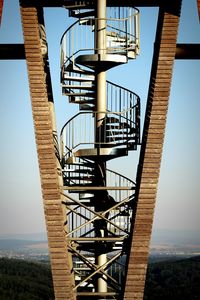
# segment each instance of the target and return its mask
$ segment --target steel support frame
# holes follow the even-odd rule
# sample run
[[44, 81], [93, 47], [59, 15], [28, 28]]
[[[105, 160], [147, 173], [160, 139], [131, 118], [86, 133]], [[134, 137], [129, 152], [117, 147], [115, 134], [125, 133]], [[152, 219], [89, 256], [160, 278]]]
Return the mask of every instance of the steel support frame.
[[[73, 233], [77, 231], [98, 219], [105, 220], [106, 222], [114, 227], [120, 231], [121, 231], [127, 234], [123, 237], [125, 238], [126, 236], [127, 238], [128, 232], [116, 224], [114, 223], [109, 219], [104, 216], [112, 211], [114, 211], [118, 208], [126, 204], [131, 202], [131, 196], [126, 198], [123, 200], [119, 202], [105, 211], [101, 212], [102, 213], [92, 210], [94, 209], [91, 209], [85, 205], [80, 201], [72, 198], [70, 196], [63, 193], [62, 194], [62, 195], [72, 202], [70, 204], [70, 206], [68, 202], [64, 202], [63, 200], [63, 204], [67, 206], [69, 212], [71, 211], [75, 212], [75, 210], [71, 208], [71, 204], [72, 206], [74, 203], [80, 207], [81, 207], [95, 215], [92, 219], [90, 219], [85, 216], [83, 217], [87, 220], [86, 222], [75, 229], [67, 232], [67, 237], [71, 235]], [[104, 237], [105, 238], [100, 238], [102, 240], [109, 240], [107, 239]], [[119, 215], [117, 214], [111, 219], [113, 219]], [[99, 239], [99, 238], [100, 237], [96, 237], [93, 239]], [[93, 238], [91, 238], [92, 241]], [[118, 239], [121, 240], [121, 239], [122, 238]]]
[[[114, 251], [115, 255], [111, 258], [107, 258], [105, 262], [100, 265], [92, 263], [89, 259], [87, 255], [82, 254], [76, 250], [76, 243], [89, 241], [94, 243], [98, 241], [99, 242], [123, 242], [127, 237], [129, 233], [123, 228], [114, 223], [112, 220], [120, 214], [118, 212], [110, 218], [106, 217], [107, 214], [112, 211], [117, 211], [117, 209], [129, 203], [133, 200], [131, 196], [126, 198], [105, 211], [100, 213], [84, 205], [82, 202], [71, 197], [67, 194], [63, 193], [63, 195], [66, 199], [66, 203], [64, 200], [62, 205], [66, 205], [68, 211], [76, 214], [75, 209], [71, 208], [72, 205], [76, 205], [83, 208], [94, 215], [91, 219], [85, 216], [81, 216], [87, 221], [82, 224], [74, 229], [66, 233], [67, 239], [69, 241], [68, 248], [74, 256], [78, 257], [82, 261], [89, 267], [91, 274], [79, 282], [74, 288], [75, 293], [80, 296], [84, 295], [76, 289], [86, 282], [89, 284], [90, 280], [94, 278], [98, 274], [102, 274], [102, 280], [104, 280], [106, 287], [109, 281], [109, 285], [116, 291], [111, 293], [116, 296], [119, 293], [122, 291], [119, 289], [118, 282], [110, 275], [106, 271], [110, 265], [114, 262], [121, 256], [122, 252], [122, 247], [119, 249]], [[88, 226], [90, 224], [95, 222], [95, 220], [102, 220], [106, 221], [106, 223], [111, 225], [123, 234], [119, 236], [107, 237], [87, 237], [87, 234], [91, 234], [91, 229], [83, 235], [85, 236], [73, 237], [73, 234], [83, 228]], [[103, 297], [111, 295], [107, 291], [96, 291], [95, 294]], [[86, 295], [92, 295], [93, 297], [93, 292]], [[76, 215], [80, 215], [79, 211]], [[74, 247], [69, 244], [73, 245], [74, 242]]]

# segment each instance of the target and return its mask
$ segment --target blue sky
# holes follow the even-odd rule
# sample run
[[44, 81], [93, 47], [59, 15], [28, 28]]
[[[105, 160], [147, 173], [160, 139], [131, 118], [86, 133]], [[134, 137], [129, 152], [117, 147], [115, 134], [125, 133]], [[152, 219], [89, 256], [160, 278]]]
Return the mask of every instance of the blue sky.
[[[0, 61], [1, 90], [0, 113], [1, 142], [0, 177], [0, 233], [27, 233], [40, 232], [45, 230], [39, 175], [30, 100], [26, 65], [25, 61]], [[200, 210], [200, 162], [199, 158], [200, 148], [200, 137], [199, 133], [200, 123], [200, 103], [199, 99], [200, 91], [200, 60], [175, 61], [164, 147], [154, 222], [154, 230], [160, 229], [197, 230], [200, 226], [199, 214]], [[141, 98], [143, 120], [150, 74], [153, 46], [155, 35], [157, 9], [143, 9], [141, 11], [141, 54], [136, 60], [122, 66], [115, 68], [108, 72], [107, 79], [130, 89], [138, 94]], [[59, 44], [61, 36], [69, 25], [67, 11], [61, 8], [53, 9], [45, 9], [45, 18], [49, 48], [50, 63], [53, 86], [58, 132], [67, 120], [76, 112], [78, 108], [68, 103], [67, 99], [62, 95], [59, 80]], [[0, 35], [0, 43], [22, 43], [23, 39], [19, 11], [18, 0], [11, 1], [5, 0], [5, 4]], [[200, 43], [200, 26], [196, 6], [196, 0], [183, 0], [183, 4], [178, 39], [178, 43]], [[138, 155], [134, 153], [127, 159], [118, 160], [117, 165], [122, 174], [134, 176]], [[129, 168], [131, 163], [134, 168]]]

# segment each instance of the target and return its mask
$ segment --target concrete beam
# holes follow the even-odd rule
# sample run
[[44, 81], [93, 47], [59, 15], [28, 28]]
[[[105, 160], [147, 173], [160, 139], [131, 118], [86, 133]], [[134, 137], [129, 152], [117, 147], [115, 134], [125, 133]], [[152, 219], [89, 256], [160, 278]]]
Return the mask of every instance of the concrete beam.
[[177, 44], [176, 49], [175, 59], [200, 59], [200, 44]]
[[[32, 6], [33, 7], [37, 6], [46, 7], [55, 7], [70, 6], [74, 6], [76, 5], [76, 1], [72, 0], [20, 0], [20, 3], [22, 7], [28, 7]], [[153, 7], [160, 6], [162, 2], [162, 0], [134, 0], [136, 1], [130, 0], [123, 0], [125, 1], [117, 0], [107, 0], [107, 6], [117, 7], [121, 6], [140, 7]], [[87, 8], [92, 7], [96, 4], [96, 1], [91, 1], [85, 0], [86, 5], [87, 3]]]
[[11, 59], [18, 60], [25, 59], [25, 53], [24, 44], [0, 44], [0, 60], [13, 60]]

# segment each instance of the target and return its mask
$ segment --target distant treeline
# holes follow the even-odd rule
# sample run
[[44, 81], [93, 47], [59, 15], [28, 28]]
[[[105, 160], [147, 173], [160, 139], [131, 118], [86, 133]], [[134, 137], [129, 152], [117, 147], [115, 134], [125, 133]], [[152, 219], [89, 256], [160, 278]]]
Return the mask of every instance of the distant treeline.
[[[166, 262], [150, 263], [148, 269], [144, 300], [191, 300], [200, 299], [200, 256], [187, 259]], [[34, 262], [30, 262], [14, 259], [0, 258], [0, 300], [54, 300], [50, 266], [47, 264]]]
[[168, 261], [149, 264], [147, 273], [147, 277], [145, 289], [145, 293], [144, 300], [193, 300], [200, 299], [200, 256], [196, 257], [174, 261]]
[[50, 266], [46, 264], [29, 262], [23, 260], [2, 258], [0, 260], [0, 299], [3, 300], [53, 300], [54, 298], [51, 275]]

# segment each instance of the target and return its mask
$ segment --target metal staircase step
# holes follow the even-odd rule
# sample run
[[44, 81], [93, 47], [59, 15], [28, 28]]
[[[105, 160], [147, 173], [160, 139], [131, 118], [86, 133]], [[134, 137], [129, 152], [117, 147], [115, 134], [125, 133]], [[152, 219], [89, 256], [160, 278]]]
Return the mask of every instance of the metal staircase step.
[[80, 200], [89, 199], [93, 199], [94, 198], [94, 194], [93, 193], [89, 193], [85, 192], [86, 193], [80, 192], [79, 193], [79, 198]]
[[130, 39], [129, 41], [125, 36], [120, 36], [119, 33], [118, 33], [114, 31], [108, 31], [106, 32], [108, 44], [109, 42], [112, 43], [112, 42], [117, 43], [115, 42], [122, 44], [123, 46], [123, 42], [126, 46], [126, 44], [130, 43]]
[[95, 25], [95, 18], [80, 18], [79, 20], [79, 24], [82, 25], [90, 26], [94, 27]]
[[94, 105], [94, 98], [90, 97], [90, 99], [82, 99], [79, 97], [72, 97], [74, 96], [70, 97], [69, 101], [70, 103], [79, 104], [79, 109], [81, 110], [85, 110], [92, 109], [93, 111]]
[[[123, 38], [117, 37], [119, 38], [114, 38], [110, 39], [109, 37], [108, 42], [112, 42], [111, 43], [112, 46], [112, 43], [115, 44], [119, 43], [121, 47], [128, 46], [126, 47], [130, 46], [126, 40], [127, 39]], [[119, 45], [118, 46], [119, 48]]]
[[77, 150], [74, 154], [75, 157], [84, 158], [88, 158], [94, 161], [98, 160], [101, 155], [101, 159], [106, 161], [112, 159], [116, 157], [124, 156], [128, 155], [128, 151], [126, 147], [124, 148], [115, 148], [115, 145], [112, 144], [108, 145], [106, 143], [106, 148], [101, 148], [87, 149], [83, 149]]
[[89, 10], [81, 12], [80, 10], [74, 9], [70, 9], [69, 14], [69, 16], [77, 18], [83, 18], [87, 17], [94, 16], [95, 11], [93, 10]]
[[95, 86], [91, 85], [93, 84], [89, 85], [80, 85], [76, 84], [78, 85], [63, 84], [62, 87], [62, 88], [71, 89], [87, 90], [95, 90]]
[[70, 102], [76, 103], [79, 104], [89, 104], [93, 105], [94, 103], [94, 101], [95, 97], [91, 96], [85, 96], [84, 94], [76, 96], [72, 93], [71, 92], [68, 96], [72, 98], [71, 100], [70, 98]]
[[92, 180], [94, 176], [90, 175], [91, 176], [84, 176], [78, 175], [80, 176], [76, 175], [78, 176], [72, 176], [70, 175], [67, 179], [68, 181], [72, 180], [83, 181], [92, 181]]
[[68, 96], [69, 103], [77, 104], [81, 105], [81, 104], [85, 105], [84, 104], [86, 105], [91, 102], [92, 105], [92, 101], [95, 99], [92, 97], [86, 96], [83, 94], [84, 95], [79, 95], [77, 96], [72, 93], [68, 94], [63, 93], [63, 95]]
[[127, 63], [127, 57], [124, 55], [116, 53], [117, 54], [102, 54], [104, 55], [98, 54], [82, 55], [78, 56], [75, 60], [75, 63], [85, 66], [92, 69], [98, 67], [104, 68], [103, 69], [104, 71], [108, 70], [113, 67], [122, 64]]
[[93, 111], [95, 107], [93, 103], [93, 105], [81, 104], [79, 106], [80, 111], [89, 111], [87, 110], [92, 111]]
[[112, 149], [112, 148], [116, 148], [117, 150], [117, 147], [122, 147], [118, 149], [126, 149], [127, 147], [127, 145], [128, 143], [124, 141], [123, 142], [119, 142], [118, 140], [118, 142], [114, 140], [112, 142], [110, 139], [106, 145], [106, 147]]
[[90, 92], [92, 93], [88, 92], [83, 93], [79, 92], [74, 92], [67, 90], [68, 91], [63, 91], [63, 95], [64, 94], [67, 96], [75, 96], [73, 97], [78, 96], [90, 97], [94, 98], [96, 94], [97, 93]]
[[123, 128], [119, 129], [115, 128], [117, 129], [107, 129], [106, 132], [106, 137], [114, 137], [119, 136], [126, 137], [133, 136], [134, 132], [135, 134], [136, 132], [135, 128]]
[[106, 124], [106, 130], [110, 130], [121, 129], [129, 129], [132, 127], [126, 122], [121, 122], [116, 125], [112, 124], [112, 121], [110, 124]]
[[108, 142], [113, 140], [114, 141], [119, 141], [121, 140], [123, 145], [123, 143], [125, 144], [128, 142], [126, 141], [134, 140], [134, 137], [130, 136], [132, 137], [126, 136], [107, 136], [106, 138]]
[[[76, 170], [71, 169], [70, 171], [66, 171], [66, 172], [73, 173], [79, 173], [88, 174], [88, 173], [92, 175], [94, 175], [94, 169], [85, 169], [81, 168], [79, 169], [74, 169]], [[85, 167], [85, 165], [82, 166]]]
[[112, 117], [114, 116], [110, 117], [106, 117], [106, 124], [107, 126], [109, 122], [110, 123], [113, 125], [113, 123], [117, 123], [117, 127], [120, 123], [122, 124], [124, 123], [119, 122], [119, 118], [117, 117]]
[[70, 186], [74, 186], [74, 184], [78, 184], [80, 187], [82, 184], [86, 184], [87, 181], [87, 184], [92, 182], [93, 177], [78, 177], [72, 176], [74, 177], [69, 176], [69, 177], [65, 179], [65, 185]]
[[82, 82], [93, 82], [95, 81], [95, 77], [92, 75], [88, 75], [87, 77], [85, 76], [71, 76], [69, 73], [71, 72], [66, 72], [68, 73], [64, 73], [63, 79], [66, 80], [74, 82], [73, 81], [77, 82], [75, 81]]
[[65, 162], [67, 164], [65, 165], [72, 166], [83, 166], [93, 168], [94, 166], [94, 162], [92, 161], [81, 159], [81, 161], [77, 161], [79, 160], [73, 155], [73, 156], [68, 157]]
[[66, 66], [64, 71], [67, 71], [76, 73], [88, 75], [93, 75], [94, 77], [94, 72], [90, 70], [86, 70], [81, 68], [77, 65], [72, 62], [71, 62]]
[[119, 129], [115, 128], [117, 129], [107, 129], [106, 132], [106, 137], [112, 136], [116, 137], [114, 136], [127, 136], [132, 134], [133, 132], [129, 129], [131, 128], [123, 128]]
[[73, 96], [72, 94], [72, 98], [70, 102], [71, 102], [82, 105], [88, 104], [89, 106], [89, 104], [94, 105], [94, 101], [91, 99], [82, 99], [79, 97], [73, 97]]
[[109, 36], [108, 43], [110, 43], [109, 46], [111, 48], [116, 46], [119, 47], [121, 46], [124, 50], [124, 48], [129, 48], [129, 49], [131, 48], [130, 52], [131, 51], [133, 51], [133, 47], [135, 46], [133, 42], [132, 44], [130, 40], [126, 40], [126, 38], [116, 37], [118, 38], [110, 38]]

